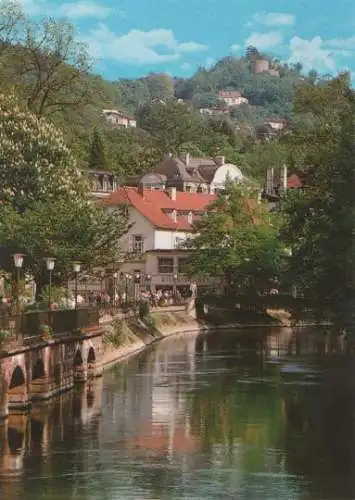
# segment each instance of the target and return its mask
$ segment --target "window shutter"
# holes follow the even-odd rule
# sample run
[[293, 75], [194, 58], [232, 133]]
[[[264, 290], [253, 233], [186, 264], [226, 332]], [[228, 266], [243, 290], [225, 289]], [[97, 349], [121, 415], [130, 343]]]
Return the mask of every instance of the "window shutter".
[[133, 252], [133, 235], [129, 235], [129, 240], [128, 244], [129, 248], [129, 252]]

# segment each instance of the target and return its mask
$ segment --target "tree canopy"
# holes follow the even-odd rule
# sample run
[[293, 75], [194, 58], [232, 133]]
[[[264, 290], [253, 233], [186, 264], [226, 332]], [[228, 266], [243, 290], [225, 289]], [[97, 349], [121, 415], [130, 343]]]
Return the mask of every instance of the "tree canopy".
[[19, 102], [14, 93], [6, 96], [0, 94], [0, 180], [2, 185], [0, 209], [0, 237], [2, 245], [2, 266], [12, 268], [9, 257], [12, 252], [22, 251], [27, 255], [26, 266], [32, 272], [39, 284], [43, 265], [43, 258], [49, 255], [57, 259], [56, 274], [61, 273], [73, 259], [80, 259], [87, 268], [112, 262], [119, 250], [118, 241], [127, 228], [127, 221], [121, 214], [109, 213], [100, 206], [91, 202], [86, 178], [82, 176], [70, 151], [65, 145], [63, 135], [50, 123], [43, 118], [38, 118]]
[[193, 238], [189, 239], [186, 245], [191, 251], [187, 266], [189, 273], [195, 275], [220, 276], [234, 290], [248, 289], [254, 291], [262, 291], [271, 286], [275, 278], [279, 277], [283, 263], [283, 247], [278, 238], [279, 221], [276, 215], [268, 214], [264, 206], [258, 204], [255, 195], [255, 186], [236, 186], [231, 184], [226, 189], [210, 207], [207, 213], [195, 224]]
[[290, 162], [297, 167], [303, 183], [302, 189], [288, 195], [284, 201], [283, 207], [285, 219], [282, 235], [286, 244], [292, 248], [292, 256], [290, 260], [290, 277], [302, 292], [312, 296], [327, 300], [328, 308], [324, 307], [320, 314], [329, 315], [340, 327], [352, 322], [354, 318], [355, 280], [355, 169], [354, 163], [355, 145], [354, 113], [355, 109], [354, 91], [350, 88], [348, 75], [342, 75], [325, 83], [311, 84], [301, 90], [296, 97], [295, 108], [297, 113], [310, 115], [309, 125], [296, 127], [285, 142], [289, 150]]

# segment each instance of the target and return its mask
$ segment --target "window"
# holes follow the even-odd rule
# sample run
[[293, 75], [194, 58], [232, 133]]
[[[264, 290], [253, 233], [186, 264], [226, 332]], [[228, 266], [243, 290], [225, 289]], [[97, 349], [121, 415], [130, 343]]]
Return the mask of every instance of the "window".
[[174, 247], [177, 248], [181, 247], [185, 240], [184, 239], [184, 238], [179, 237], [175, 237]]
[[174, 262], [173, 258], [162, 257], [158, 257], [158, 273], [161, 274], [172, 274], [174, 271]]
[[189, 212], [188, 215], [188, 223], [191, 224], [192, 224], [193, 220], [193, 216], [192, 212]]
[[135, 253], [143, 253], [144, 249], [144, 239], [142, 235], [133, 235], [132, 238], [132, 247], [131, 251]]
[[186, 272], [186, 265], [188, 261], [188, 259], [186, 258], [179, 258], [178, 261], [178, 273], [180, 273], [182, 274]]

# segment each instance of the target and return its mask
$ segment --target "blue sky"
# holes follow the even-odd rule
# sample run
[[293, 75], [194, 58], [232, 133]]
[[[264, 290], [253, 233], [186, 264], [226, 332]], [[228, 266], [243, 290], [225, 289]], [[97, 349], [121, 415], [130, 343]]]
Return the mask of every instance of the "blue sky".
[[286, 61], [301, 62], [306, 70], [314, 68], [323, 73], [335, 73], [348, 68], [355, 75], [355, 0], [298, 0], [293, 2], [281, 0], [270, 0], [266, 9], [263, 0], [40, 0], [21, 0], [27, 12], [35, 16], [45, 14], [68, 19], [78, 27], [78, 35], [87, 45], [96, 62], [96, 70], [108, 79], [141, 76], [149, 72], [165, 72], [178, 76], [190, 76], [198, 66], [211, 66], [217, 60], [229, 54], [241, 55], [246, 45], [251, 44]]

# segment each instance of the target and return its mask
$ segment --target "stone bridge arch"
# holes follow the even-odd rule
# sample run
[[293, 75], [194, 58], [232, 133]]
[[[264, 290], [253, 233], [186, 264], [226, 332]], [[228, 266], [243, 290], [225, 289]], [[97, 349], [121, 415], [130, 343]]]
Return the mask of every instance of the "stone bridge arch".
[[7, 405], [8, 409], [23, 410], [27, 409], [30, 404], [29, 402], [26, 371], [23, 365], [19, 363], [14, 363], [13, 370], [9, 372], [9, 376], [7, 386]]
[[79, 382], [83, 382], [86, 380], [87, 376], [87, 368], [86, 364], [84, 360], [86, 361], [85, 354], [83, 351], [83, 346], [80, 344], [76, 344], [74, 354], [73, 365], [74, 381]]

